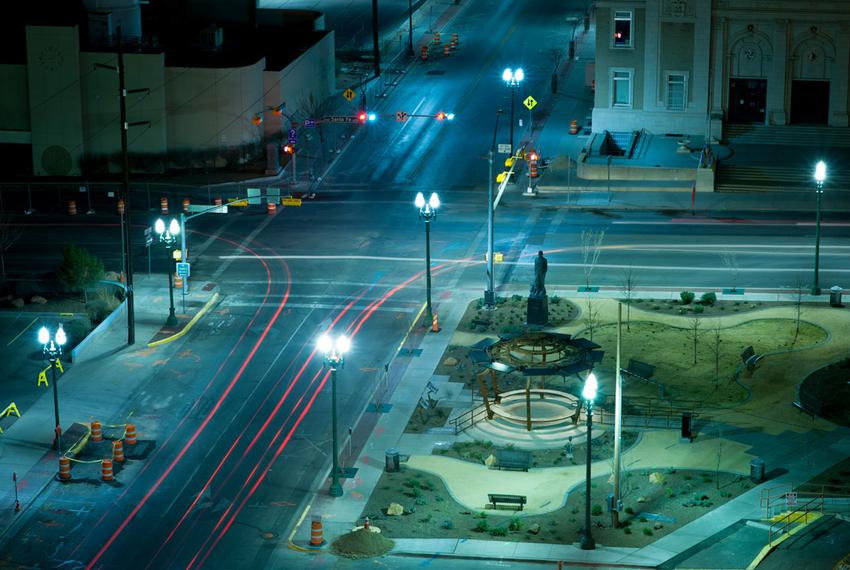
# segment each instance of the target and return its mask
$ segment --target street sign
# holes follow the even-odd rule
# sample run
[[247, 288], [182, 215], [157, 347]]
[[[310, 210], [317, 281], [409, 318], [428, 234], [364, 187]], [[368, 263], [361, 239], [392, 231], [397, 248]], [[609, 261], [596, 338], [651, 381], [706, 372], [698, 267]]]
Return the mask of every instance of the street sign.
[[357, 117], [353, 116], [328, 116], [323, 118], [324, 121], [332, 123], [354, 123], [358, 122]]
[[528, 96], [523, 102], [524, 105], [530, 110], [534, 108], [537, 104], [537, 102], [532, 96]]
[[352, 89], [348, 88], [343, 92], [343, 96], [347, 101], [351, 102], [356, 96], [356, 94]]
[[288, 141], [291, 145], [296, 143], [297, 133], [296, 129], [292, 128], [290, 128], [288, 132]]
[[406, 122], [409, 116], [407, 112], [403, 111], [398, 111], [395, 113], [396, 121], [401, 122]]
[[511, 152], [511, 145], [507, 143], [500, 143], [497, 148], [497, 152], [501, 154], [510, 154]]
[[291, 196], [283, 197], [281, 201], [283, 206], [301, 206], [302, 202], [301, 198], [296, 198]]
[[190, 276], [190, 263], [186, 262], [180, 262], [176, 264], [176, 272], [178, 276], [185, 278]]
[[153, 230], [150, 226], [144, 229], [145, 245], [146, 247], [150, 247], [153, 243], [153, 239], [152, 234], [153, 234]]
[[316, 126], [316, 120], [312, 119], [305, 119], [303, 123], [304, 127], [307, 128], [315, 128]]

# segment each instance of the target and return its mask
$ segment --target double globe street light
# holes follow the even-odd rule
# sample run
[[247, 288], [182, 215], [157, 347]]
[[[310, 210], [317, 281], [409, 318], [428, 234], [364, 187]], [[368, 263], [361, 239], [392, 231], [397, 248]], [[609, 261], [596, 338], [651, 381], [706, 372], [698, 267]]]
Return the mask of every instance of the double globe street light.
[[55, 426], [54, 430], [55, 436], [55, 447], [61, 454], [61, 428], [59, 414], [58, 391], [56, 371], [59, 359], [63, 351], [63, 347], [68, 340], [61, 323], [53, 336], [46, 327], [41, 327], [38, 333], [38, 340], [43, 348], [43, 354], [48, 358], [52, 372], [53, 394], [54, 404]]
[[522, 68], [518, 68], [515, 70], [507, 68], [503, 71], [502, 78], [506, 83], [510, 90], [511, 94], [510, 134], [510, 143], [511, 153], [514, 154], [514, 139], [515, 91], [524, 78], [524, 72]]
[[814, 284], [811, 291], [812, 295], [820, 295], [821, 291], [819, 284], [819, 261], [820, 229], [821, 206], [823, 191], [823, 184], [826, 178], [826, 165], [822, 160], [816, 164], [814, 176], [817, 186], [816, 190], [817, 198], [816, 221], [816, 235], [815, 254], [814, 277]]
[[156, 220], [154, 228], [159, 237], [160, 242], [165, 248], [168, 265], [168, 281], [170, 305], [168, 317], [165, 324], [171, 327], [176, 326], [178, 323], [175, 312], [172, 277], [173, 265], [174, 261], [172, 251], [178, 235], [180, 232], [180, 225], [176, 219], [172, 218], [167, 228], [164, 221], [161, 218]]
[[317, 350], [323, 354], [323, 363], [331, 370], [332, 402], [332, 479], [328, 494], [333, 497], [338, 497], [342, 495], [343, 491], [340, 481], [340, 469], [338, 463], [338, 439], [337, 416], [337, 395], [336, 383], [337, 369], [344, 366], [344, 355], [350, 350], [351, 344], [350, 339], [345, 335], [339, 335], [334, 341], [329, 334], [325, 333], [317, 340]]
[[437, 210], [441, 204], [437, 193], [431, 193], [427, 203], [422, 192], [418, 192], [415, 199], [415, 205], [419, 210], [419, 218], [425, 222], [426, 260], [426, 322], [433, 322], [433, 315], [431, 297], [431, 272], [430, 249], [430, 222], [436, 218]]
[[580, 548], [584, 550], [590, 550], [595, 549], [595, 542], [591, 533], [591, 443], [592, 413], [594, 401], [597, 395], [598, 383], [595, 376], [592, 372], [587, 376], [582, 392], [582, 398], [585, 400], [587, 412], [587, 444], [586, 473], [586, 501], [585, 524], [584, 533], [581, 540]]

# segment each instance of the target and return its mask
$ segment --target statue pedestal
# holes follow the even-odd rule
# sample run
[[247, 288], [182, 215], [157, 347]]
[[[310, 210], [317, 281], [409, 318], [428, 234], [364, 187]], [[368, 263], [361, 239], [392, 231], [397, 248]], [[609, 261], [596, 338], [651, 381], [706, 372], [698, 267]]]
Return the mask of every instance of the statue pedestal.
[[529, 297], [527, 300], [527, 324], [529, 325], [544, 326], [548, 324], [548, 297]]

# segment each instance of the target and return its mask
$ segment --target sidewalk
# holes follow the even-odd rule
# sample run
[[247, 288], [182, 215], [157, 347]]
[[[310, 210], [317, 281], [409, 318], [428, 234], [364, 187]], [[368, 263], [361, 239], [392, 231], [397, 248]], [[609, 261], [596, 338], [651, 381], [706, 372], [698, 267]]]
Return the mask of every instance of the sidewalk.
[[[198, 282], [186, 297], [186, 313], [182, 313], [181, 295], [175, 290], [175, 303], [179, 324], [173, 329], [162, 330], [168, 312], [168, 297], [164, 275], [151, 276], [135, 275], [135, 317], [136, 343], [131, 347], [126, 345], [127, 331], [126, 317], [116, 318], [106, 331], [95, 338], [82, 362], [67, 364], [58, 384], [60, 416], [63, 429], [66, 434], [74, 423], [86, 426], [95, 418], [105, 424], [124, 423], [125, 404], [151, 376], [151, 366], [172, 354], [179, 345], [164, 344], [154, 348], [147, 346], [150, 341], [179, 333], [203, 307], [218, 297], [215, 290], [205, 291]], [[26, 510], [53, 480], [58, 470], [58, 454], [53, 448], [54, 411], [52, 387], [26, 409], [20, 409], [21, 416], [0, 435], [0, 494], [2, 498], [0, 514], [0, 537], [4, 536], [16, 520], [24, 518], [14, 511], [15, 500], [12, 473], [17, 474], [19, 499], [22, 511]], [[36, 376], [42, 365], [33, 363], [32, 376]], [[74, 442], [63, 440], [63, 448], [68, 449]], [[38, 390], [33, 379], [32, 390]]]
[[[460, 539], [395, 538], [394, 554], [418, 555], [430, 558], [442, 556], [507, 561], [542, 560], [581, 563], [642, 565], [655, 567], [685, 552], [709, 543], [715, 535], [744, 519], [759, 520], [765, 515], [758, 501], [763, 488], [805, 481], [834, 464], [838, 458], [850, 456], [850, 431], [839, 427], [831, 432], [784, 433], [781, 440], [752, 430], [733, 430], [724, 437], [735, 442], [743, 457], [756, 456], [765, 461], [771, 479], [644, 548], [627, 548], [598, 545], [595, 551], [582, 551], [577, 544], [565, 545]], [[443, 442], [455, 439], [454, 434], [424, 435], [411, 447], [412, 436], [403, 433], [418, 398], [424, 391], [427, 382], [439, 382], [446, 379], [433, 373], [469, 301], [478, 298], [479, 294], [463, 291], [450, 303], [439, 303], [443, 333], [425, 335], [418, 347], [422, 349], [422, 356], [411, 361], [390, 401], [392, 407], [389, 413], [381, 414], [355, 464], [358, 469], [357, 479], [343, 481], [344, 497], [334, 498], [327, 496], [327, 482], [317, 493], [310, 506], [310, 515], [321, 515], [324, 522], [325, 539], [329, 542], [361, 523], [360, 516], [384, 469], [384, 450], [397, 447], [401, 454], [429, 453], [428, 447], [438, 440]], [[295, 545], [307, 545], [310, 535], [310, 523], [304, 521], [292, 531]], [[791, 296], [770, 292], [738, 296], [743, 300], [788, 300]], [[635, 295], [645, 298], [666, 298], [673, 294], [665, 291], [642, 291]], [[739, 554], [742, 568], [753, 559], [747, 551]], [[604, 296], [616, 296], [614, 291]]]

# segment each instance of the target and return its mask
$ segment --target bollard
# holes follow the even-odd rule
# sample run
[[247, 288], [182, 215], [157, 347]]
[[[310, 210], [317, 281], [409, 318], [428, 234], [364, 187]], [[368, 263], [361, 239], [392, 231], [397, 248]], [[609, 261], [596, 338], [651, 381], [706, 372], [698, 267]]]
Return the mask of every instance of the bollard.
[[137, 445], [136, 430], [136, 426], [129, 422], [126, 426], [125, 435], [125, 440], [128, 445]]
[[91, 430], [90, 441], [94, 442], [98, 442], [102, 441], [102, 427], [100, 422], [95, 420], [91, 425]]
[[67, 481], [71, 479], [70, 466], [70, 458], [63, 456], [59, 458], [59, 479], [62, 481]]
[[76, 202], [73, 200], [69, 200], [68, 203], [68, 214], [72, 216], [73, 216], [77, 215]]
[[322, 521], [320, 516], [313, 516], [311, 524], [311, 531], [310, 546], [315, 547], [319, 547], [325, 544], [323, 536], [323, 528]]
[[113, 481], [113, 464], [111, 459], [102, 459], [102, 474], [101, 479], [104, 481]]
[[122, 440], [117, 440], [113, 442], [113, 455], [112, 462], [116, 463], [120, 463], [124, 461], [123, 443]]

